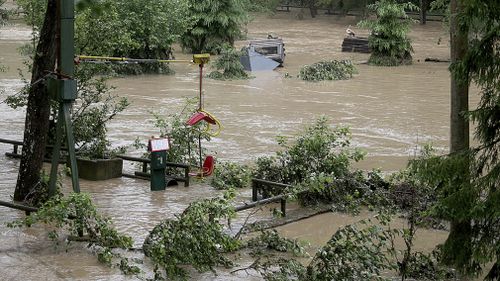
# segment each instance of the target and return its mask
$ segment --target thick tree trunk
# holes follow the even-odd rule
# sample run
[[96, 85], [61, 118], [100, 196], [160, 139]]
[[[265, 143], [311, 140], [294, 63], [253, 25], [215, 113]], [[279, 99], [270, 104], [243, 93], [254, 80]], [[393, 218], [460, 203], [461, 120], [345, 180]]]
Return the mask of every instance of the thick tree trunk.
[[[450, 154], [454, 154], [466, 151], [469, 147], [469, 122], [465, 115], [468, 111], [469, 82], [468, 77], [458, 77], [452, 73], [451, 78], [451, 101], [450, 136]], [[471, 224], [470, 220], [461, 220], [455, 219], [450, 222], [450, 233], [445, 244], [444, 263], [462, 268], [466, 266], [471, 255]], [[468, 49], [468, 31], [460, 28], [457, 16], [463, 9], [463, 0], [451, 0], [450, 9], [451, 13], [450, 24], [451, 54], [451, 61], [452, 65], [461, 61], [464, 57]], [[463, 206], [464, 209], [469, 206]]]
[[[42, 166], [45, 152], [45, 148], [49, 127], [50, 99], [44, 82], [40, 82], [31, 87], [29, 91], [27, 108], [26, 113], [24, 137], [22, 154], [17, 182], [13, 200], [20, 201], [24, 201], [31, 190], [37, 187], [40, 179], [40, 173]], [[49, 0], [43, 26], [41, 30], [39, 40], [34, 58], [33, 65], [31, 83], [35, 83], [46, 75], [46, 71], [54, 71], [56, 58], [55, 48], [56, 32], [56, 0]]]

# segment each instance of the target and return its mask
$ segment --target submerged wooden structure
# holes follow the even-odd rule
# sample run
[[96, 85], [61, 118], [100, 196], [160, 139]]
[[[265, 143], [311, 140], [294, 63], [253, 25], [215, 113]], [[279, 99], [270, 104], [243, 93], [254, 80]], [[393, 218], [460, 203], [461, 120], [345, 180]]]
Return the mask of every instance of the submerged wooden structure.
[[371, 53], [371, 48], [369, 47], [368, 38], [364, 37], [346, 36], [342, 44], [342, 52], [350, 52], [367, 53]]

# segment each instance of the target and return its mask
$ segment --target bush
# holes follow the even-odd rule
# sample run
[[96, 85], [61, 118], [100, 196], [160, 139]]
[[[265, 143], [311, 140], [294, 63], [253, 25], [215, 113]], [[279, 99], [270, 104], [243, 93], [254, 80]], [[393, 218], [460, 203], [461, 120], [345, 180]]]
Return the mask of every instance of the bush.
[[214, 63], [215, 71], [211, 72], [208, 76], [209, 78], [219, 80], [231, 80], [248, 79], [249, 75], [245, 71], [243, 66], [240, 61], [241, 52], [237, 51], [233, 48], [224, 48], [220, 55]]
[[72, 119], [74, 130], [75, 143], [79, 156], [92, 159], [99, 159], [110, 158], [115, 154], [124, 152], [124, 148], [110, 149], [110, 143], [107, 138], [107, 129], [106, 124], [118, 114], [126, 109], [130, 104], [126, 98], [119, 98], [111, 93], [112, 87], [106, 83], [107, 77], [100, 77], [96, 78], [96, 73], [100, 72], [99, 68], [81, 66], [77, 68], [75, 75], [78, 82], [78, 98], [75, 103], [73, 109]]
[[250, 181], [251, 173], [248, 166], [236, 163], [226, 162], [217, 163], [217, 167], [214, 171], [214, 176], [212, 177], [211, 184], [214, 188], [218, 189], [241, 188], [245, 188], [249, 186]]
[[339, 177], [349, 174], [350, 162], [362, 160], [364, 154], [359, 150], [349, 148], [350, 142], [350, 132], [346, 127], [332, 128], [328, 125], [328, 120], [324, 117], [318, 119], [315, 123], [305, 128], [302, 134], [296, 137], [292, 142], [288, 142], [285, 137], [278, 137], [278, 143], [282, 150], [276, 152], [276, 156], [268, 157], [262, 157], [256, 160], [256, 167], [252, 177], [290, 184], [295, 184], [300, 183], [308, 179], [313, 175], [317, 175], [321, 174]]
[[299, 76], [302, 79], [308, 81], [337, 80], [346, 80], [352, 78], [353, 74], [358, 73], [351, 61], [346, 60], [340, 61], [333, 60], [331, 61], [324, 61], [315, 63], [311, 65], [307, 65], [301, 68]]

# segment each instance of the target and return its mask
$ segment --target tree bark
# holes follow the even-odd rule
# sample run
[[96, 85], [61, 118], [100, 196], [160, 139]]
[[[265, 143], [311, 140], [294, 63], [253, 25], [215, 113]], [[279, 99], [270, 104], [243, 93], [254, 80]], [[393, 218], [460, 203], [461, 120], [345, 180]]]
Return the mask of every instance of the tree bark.
[[48, 131], [49, 130], [50, 100], [45, 83], [42, 82], [36, 83], [47, 74], [46, 71], [54, 71], [56, 59], [55, 45], [56, 39], [56, 23], [57, 19], [56, 14], [56, 0], [48, 0], [47, 9], [36, 50], [33, 63], [31, 83], [34, 84], [29, 90], [25, 124], [22, 154], [17, 182], [14, 194], [14, 200], [19, 201], [24, 201], [32, 189], [39, 187], [40, 175], [44, 157]]
[[310, 13], [312, 18], [315, 18], [317, 14], [316, 1], [317, 0], [310, 0], [308, 1], [309, 3], [309, 7]]
[[[452, 73], [451, 78], [451, 104], [450, 127], [450, 154], [455, 154], [469, 150], [469, 122], [465, 115], [469, 109], [468, 105], [469, 99], [469, 81], [468, 77], [460, 77], [459, 75], [466, 75], [460, 70], [460, 74]], [[471, 221], [466, 219], [465, 220], [453, 219], [450, 223], [450, 233], [445, 243], [443, 260], [446, 264], [456, 266], [459, 268], [465, 268], [471, 256]], [[461, 28], [458, 19], [458, 15], [463, 9], [463, 0], [451, 0], [450, 7], [451, 14], [450, 23], [451, 54], [451, 60], [452, 66], [460, 62], [465, 56], [468, 50], [468, 31]], [[461, 206], [465, 209], [469, 206]]]
[[427, 20], [427, 16], [428, 0], [420, 0], [420, 23], [421, 25], [425, 25]]

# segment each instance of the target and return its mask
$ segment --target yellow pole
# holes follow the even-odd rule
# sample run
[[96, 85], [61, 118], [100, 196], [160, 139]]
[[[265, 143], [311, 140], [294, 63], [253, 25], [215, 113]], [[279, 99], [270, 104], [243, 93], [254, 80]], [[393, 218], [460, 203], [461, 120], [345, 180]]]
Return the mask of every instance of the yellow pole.
[[147, 61], [163, 63], [191, 63], [194, 61], [190, 60], [178, 60], [152, 59], [136, 59], [124, 57], [118, 57], [100, 56], [96, 56], [78, 55], [77, 58], [81, 60], [97, 60], [118, 61], [135, 61], [139, 62], [142, 61], [147, 62]]

